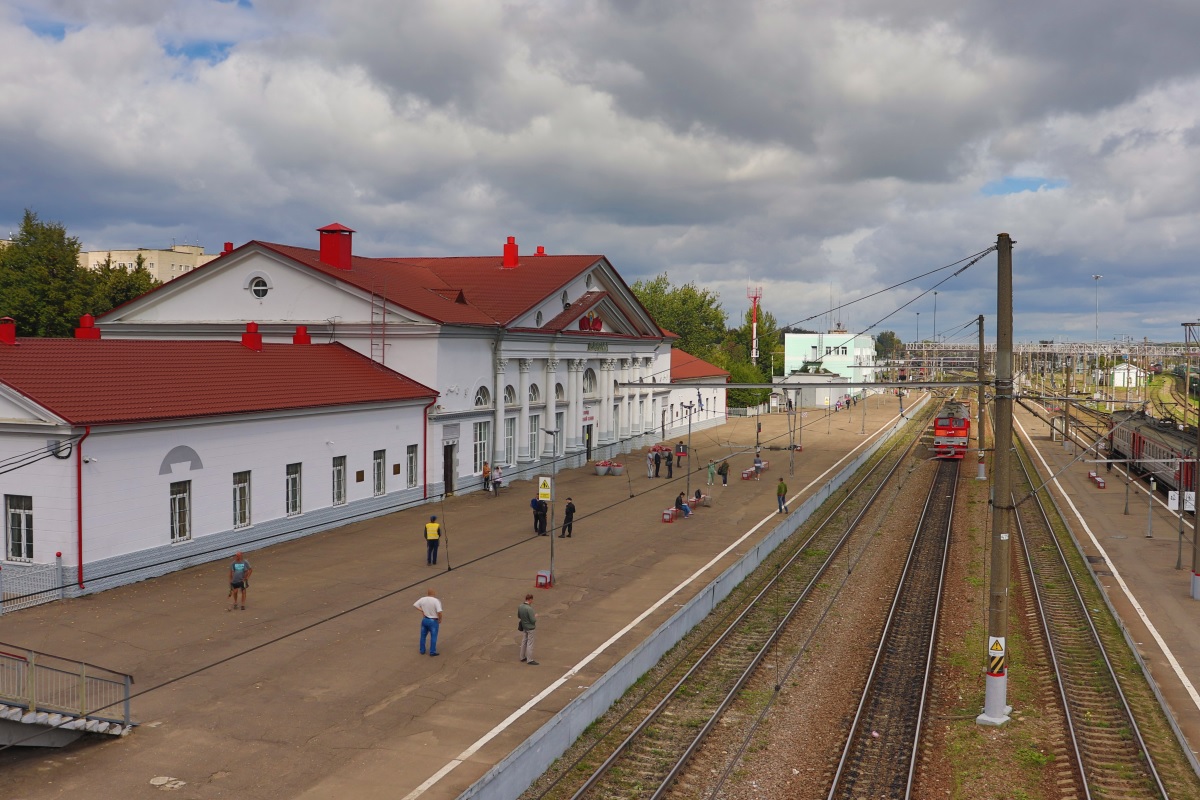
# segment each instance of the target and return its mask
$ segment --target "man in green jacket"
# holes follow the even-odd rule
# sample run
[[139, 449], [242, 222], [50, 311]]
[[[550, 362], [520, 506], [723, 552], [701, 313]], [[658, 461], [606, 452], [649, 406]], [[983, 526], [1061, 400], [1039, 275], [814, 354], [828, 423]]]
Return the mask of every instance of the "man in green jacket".
[[533, 594], [526, 594], [523, 604], [518, 607], [519, 630], [523, 635], [520, 651], [521, 661], [531, 665], [539, 665], [533, 658], [533, 652], [537, 615], [532, 608]]
[[786, 494], [787, 496], [788, 487], [781, 477], [777, 486], [777, 493], [778, 513], [784, 514], [788, 513], [787, 503]]

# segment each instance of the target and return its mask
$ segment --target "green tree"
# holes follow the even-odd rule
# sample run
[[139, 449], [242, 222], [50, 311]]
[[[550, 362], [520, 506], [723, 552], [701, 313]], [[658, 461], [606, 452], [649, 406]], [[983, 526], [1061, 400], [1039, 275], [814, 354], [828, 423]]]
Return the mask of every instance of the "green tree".
[[[729, 389], [727, 393], [727, 405], [731, 407], [746, 407], [758, 405], [767, 402], [770, 396], [770, 389]], [[769, 381], [758, 367], [747, 361], [733, 363], [723, 367], [730, 371], [730, 383], [765, 383]]]
[[[758, 327], [759, 357], [755, 365], [763, 375], [782, 375], [783, 363], [782, 353], [783, 335], [773, 314], [760, 307], [758, 313]], [[725, 347], [739, 361], [750, 361], [752, 351], [753, 309], [747, 309], [741, 327], [730, 330], [726, 343], [732, 342], [733, 347]]]
[[897, 336], [894, 331], [883, 331], [876, 336], [875, 343], [875, 354], [877, 359], [888, 359], [897, 357], [903, 347], [902, 343]]
[[80, 285], [86, 282], [85, 271], [78, 264], [80, 245], [78, 239], [69, 236], [61, 223], [42, 222], [32, 210], [26, 209], [20, 229], [12, 244], [0, 250], [0, 316], [10, 316], [17, 320], [19, 335], [43, 337], [50, 336], [70, 336], [90, 297], [79, 292]]
[[717, 296], [708, 289], [698, 289], [693, 282], [676, 287], [671, 284], [667, 274], [663, 273], [648, 281], [636, 281], [630, 288], [658, 325], [680, 337], [673, 346], [701, 358], [709, 361], [725, 336], [726, 313], [721, 309]]
[[144, 257], [139, 253], [134, 269], [114, 265], [109, 255], [97, 270], [88, 270], [82, 285], [90, 299], [89, 306], [95, 314], [103, 313], [148, 292], [161, 283], [146, 269]]

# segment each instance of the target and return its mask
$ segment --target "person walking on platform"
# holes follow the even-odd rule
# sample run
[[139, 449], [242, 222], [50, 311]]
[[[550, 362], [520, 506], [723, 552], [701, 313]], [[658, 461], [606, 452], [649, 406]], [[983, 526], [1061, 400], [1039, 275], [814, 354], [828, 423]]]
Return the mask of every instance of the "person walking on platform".
[[728, 475], [729, 469], [727, 460], [722, 460], [717, 470], [717, 472], [720, 476], [722, 480], [722, 486], [725, 487], [728, 485]]
[[438, 656], [437, 643], [443, 609], [441, 602], [437, 599], [434, 588], [430, 588], [425, 596], [417, 600], [413, 605], [422, 615], [419, 644], [419, 651], [421, 655], [426, 655], [426, 641], [428, 637], [428, 652], [430, 656]]
[[707, 485], [710, 486], [714, 485], [717, 472], [717, 467], [713, 459], [709, 460], [707, 472]]
[[778, 513], [789, 513], [787, 506], [787, 502], [786, 497], [788, 489], [787, 485], [781, 477], [777, 486], [776, 493], [777, 493]]
[[673, 460], [670, 452], [668, 451], [665, 457], [665, 463], [667, 471], [667, 479], [673, 479]]
[[653, 456], [653, 462], [654, 466], [653, 471], [653, 477], [658, 478], [660, 474], [661, 458], [661, 452], [655, 449]]
[[248, 587], [248, 582], [253, 570], [250, 564], [244, 560], [242, 552], [237, 552], [231, 565], [229, 574], [230, 584], [229, 596], [233, 599], [233, 605], [227, 610], [231, 611], [239, 607], [238, 598], [239, 591], [241, 600], [240, 605], [241, 610], [245, 610], [246, 594]]
[[491, 484], [493, 495], [493, 497], [497, 496], [503, 482], [501, 465], [497, 464], [494, 469], [491, 478]]
[[753, 464], [755, 477], [755, 481], [760, 480], [761, 474], [763, 470], [763, 463], [761, 457], [756, 453]]
[[535, 666], [539, 663], [533, 659], [533, 652], [535, 637], [537, 613], [532, 609], [533, 594], [526, 594], [523, 604], [518, 607], [518, 630], [523, 634], [520, 649], [520, 661]]
[[559, 538], [568, 538], [572, 536], [573, 528], [573, 519], [576, 512], [576, 508], [572, 500], [572, 498], [568, 497], [564, 512], [564, 519]]
[[652, 479], [654, 470], [654, 453], [648, 449], [646, 457], [647, 477]]
[[437, 565], [438, 551], [442, 534], [442, 528], [441, 524], [437, 522], [437, 515], [432, 515], [430, 521], [424, 525], [425, 538], [427, 545], [427, 565]]
[[488, 462], [484, 461], [482, 468], [482, 473], [483, 489], [485, 492], [491, 490], [492, 471]]

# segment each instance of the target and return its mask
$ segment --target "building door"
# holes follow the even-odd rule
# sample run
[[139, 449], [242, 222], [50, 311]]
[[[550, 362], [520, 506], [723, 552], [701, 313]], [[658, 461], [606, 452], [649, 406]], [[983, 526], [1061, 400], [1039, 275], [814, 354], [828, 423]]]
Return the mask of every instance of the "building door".
[[586, 461], [592, 461], [593, 429], [594, 426], [589, 424], [584, 426], [583, 431], [586, 453]]
[[455, 445], [452, 443], [443, 445], [443, 472], [444, 494], [453, 496], [455, 488]]

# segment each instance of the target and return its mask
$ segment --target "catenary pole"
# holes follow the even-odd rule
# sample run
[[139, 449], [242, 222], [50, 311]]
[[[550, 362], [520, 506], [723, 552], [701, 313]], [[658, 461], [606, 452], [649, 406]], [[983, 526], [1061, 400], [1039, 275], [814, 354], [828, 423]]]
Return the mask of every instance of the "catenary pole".
[[977, 367], [978, 389], [977, 433], [978, 461], [977, 480], [986, 480], [985, 453], [985, 354], [984, 327], [984, 315], [980, 314], [978, 318], [978, 363]]
[[1012, 276], [1012, 241], [1008, 233], [999, 233], [997, 241], [998, 265], [997, 325], [994, 455], [993, 468], [992, 545], [985, 699], [984, 712], [975, 719], [980, 724], [998, 726], [1007, 722], [1012, 708], [1006, 703], [1008, 666], [1006, 649], [1010, 564], [1010, 535], [1014, 510], [1011, 488], [1010, 456], [1012, 432], [1013, 381], [1012, 370], [1013, 335]]

